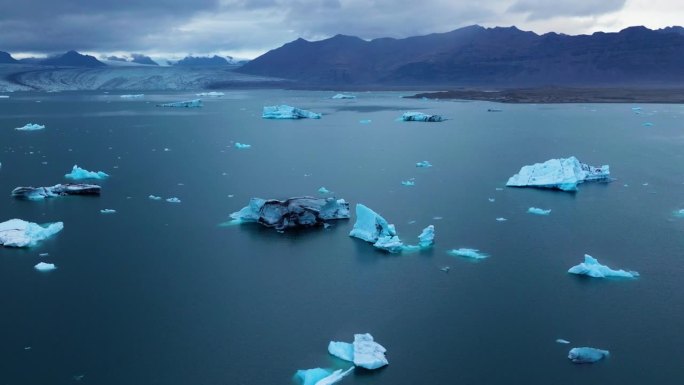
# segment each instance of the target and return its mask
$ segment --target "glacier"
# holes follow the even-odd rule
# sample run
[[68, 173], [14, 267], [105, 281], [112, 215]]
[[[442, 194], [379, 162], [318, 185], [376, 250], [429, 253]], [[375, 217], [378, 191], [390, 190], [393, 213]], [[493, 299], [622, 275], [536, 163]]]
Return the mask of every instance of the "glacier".
[[441, 122], [447, 119], [439, 115], [431, 115], [419, 112], [406, 112], [399, 118], [403, 121], [409, 121], [432, 122]]
[[86, 179], [105, 179], [109, 177], [109, 175], [101, 171], [95, 172], [86, 170], [75, 165], [74, 165], [71, 172], [65, 175], [66, 178], [71, 179], [77, 180]]
[[416, 167], [425, 168], [432, 167], [432, 165], [429, 161], [425, 160], [416, 163]]
[[295, 374], [295, 378], [303, 385], [330, 385], [338, 383], [354, 369], [353, 366], [346, 370], [339, 369], [332, 372], [326, 369], [318, 368], [303, 370], [298, 370]]
[[609, 357], [610, 354], [609, 351], [590, 347], [580, 347], [578, 348], [572, 348], [568, 354], [568, 358], [574, 363], [593, 363], [605, 358]]
[[248, 149], [252, 147], [250, 144], [245, 144], [238, 142], [237, 141], [234, 145], [235, 148], [240, 149]]
[[346, 94], [337, 94], [333, 96], [332, 95], [331, 99], [355, 99], [356, 97], [357, 96]]
[[229, 215], [235, 223], [256, 222], [268, 227], [272, 227], [279, 231], [289, 228], [323, 225], [329, 220], [346, 219], [350, 218], [349, 205], [344, 199], [326, 198], [305, 197], [295, 197], [284, 200], [252, 198], [247, 206]]
[[321, 118], [321, 114], [316, 113], [309, 111], [286, 105], [280, 105], [278, 106], [264, 106], [263, 109], [262, 118], [267, 119], [303, 119], [301, 118], [319, 119]]
[[182, 101], [169, 103], [157, 104], [157, 107], [164, 107], [185, 108], [194, 108], [203, 107], [203, 104], [201, 99], [191, 99], [193, 100]]
[[49, 223], [42, 225], [18, 219], [12, 219], [7, 221], [0, 223], [0, 245], [7, 247], [31, 247], [57, 233], [63, 229], [63, 222]]
[[530, 207], [527, 211], [528, 213], [538, 215], [548, 215], [550, 214], [552, 210], [550, 209], [543, 209], [534, 207]]
[[480, 252], [479, 250], [470, 248], [460, 248], [458, 249], [454, 249], [447, 251], [448, 254], [454, 256], [458, 256], [477, 260], [484, 259], [489, 257], [489, 255]]
[[389, 364], [385, 355], [386, 349], [381, 345], [376, 342], [371, 334], [366, 333], [364, 334], [355, 334], [353, 343], [349, 343], [333, 341], [330, 342], [328, 348], [329, 353], [343, 360], [352, 362], [357, 366], [371, 370], [379, 368]]
[[639, 276], [639, 273], [634, 271], [614, 270], [606, 266], [599, 263], [597, 259], [585, 253], [584, 258], [584, 262], [572, 267], [568, 271], [568, 273], [580, 275], [585, 275], [596, 278], [605, 278], [609, 277], [624, 278], [635, 278]]
[[100, 195], [101, 188], [99, 185], [89, 184], [58, 184], [50, 187], [18, 187], [12, 190], [11, 195], [16, 198], [31, 200], [41, 200], [47, 198], [71, 195]]
[[373, 244], [376, 248], [387, 251], [391, 253], [411, 252], [430, 247], [434, 242], [434, 226], [430, 225], [424, 229], [419, 236], [419, 245], [405, 245], [398, 236], [394, 225], [389, 223], [381, 216], [363, 204], [356, 204], [356, 221], [352, 229], [349, 234], [349, 236], [358, 238]]
[[577, 185], [586, 181], [597, 181], [608, 180], [610, 175], [609, 166], [594, 167], [580, 162], [576, 157], [572, 156], [568, 158], [551, 159], [543, 163], [537, 163], [533, 165], [523, 166], [519, 172], [511, 177], [506, 184], [506, 186], [513, 187], [529, 187], [552, 188], [564, 191], [577, 191]]
[[14, 129], [16, 130], [23, 131], [32, 131], [45, 129], [46, 126], [44, 125], [29, 123], [28, 123], [22, 127], [18, 127]]
[[37, 263], [34, 267], [36, 270], [45, 272], [46, 271], [50, 271], [56, 269], [56, 267], [54, 264], [42, 262]]

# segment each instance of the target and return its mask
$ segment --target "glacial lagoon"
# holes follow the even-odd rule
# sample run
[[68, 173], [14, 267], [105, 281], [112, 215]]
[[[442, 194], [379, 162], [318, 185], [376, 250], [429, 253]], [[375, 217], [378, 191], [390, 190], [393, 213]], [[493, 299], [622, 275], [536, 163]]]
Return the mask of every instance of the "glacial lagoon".
[[[0, 384], [295, 384], [294, 373], [303, 368], [347, 369], [350, 364], [327, 353], [329, 341], [349, 341], [354, 334], [371, 333], [387, 350], [388, 366], [371, 372], [355, 369], [341, 384], [680, 384], [684, 374], [682, 321], [684, 317], [684, 218], [674, 215], [684, 208], [684, 105], [581, 104], [513, 105], [481, 102], [404, 99], [410, 92], [356, 92], [354, 99], [330, 99], [337, 91], [223, 90], [224, 96], [202, 98], [203, 108], [160, 108], [155, 105], [197, 99], [195, 93], [148, 93], [138, 98], [121, 98], [119, 93], [13, 93], [0, 104], [0, 222], [15, 218], [40, 223], [63, 221], [65, 229], [32, 248], [0, 248]], [[399, 237], [411, 244], [429, 224], [435, 227], [435, 246], [413, 253], [389, 254], [348, 235], [356, 218], [333, 221], [331, 227], [278, 232], [255, 223], [222, 226], [253, 197], [282, 199], [305, 195], [341, 198], [368, 206], [396, 226]], [[570, 155], [592, 165], [610, 164], [611, 183], [582, 183], [576, 192], [504, 187], [507, 180], [524, 166]], [[95, 182], [102, 187], [101, 196], [63, 196], [38, 201], [16, 200], [9, 195], [18, 186], [49, 186], [70, 182], [63, 177], [76, 165], [111, 175]], [[640, 272], [638, 279], [597, 279], [567, 273], [589, 253], [607, 266]], [[322, 114], [321, 120], [262, 120], [262, 107], [286, 104]], [[573, 364], [567, 352], [576, 346], [610, 350], [610, 356], [593, 364]], [[407, 110], [444, 116], [444, 122], [404, 122], [399, 119]], [[481, 249], [489, 258], [474, 259], [448, 255], [449, 249]], [[40, 131], [17, 131], [28, 122], [46, 126]], [[552, 210], [552, 215], [528, 215], [529, 207]], [[55, 271], [39, 271], [33, 267], [42, 262], [56, 265]], [[415, 167], [427, 160], [433, 167]]]

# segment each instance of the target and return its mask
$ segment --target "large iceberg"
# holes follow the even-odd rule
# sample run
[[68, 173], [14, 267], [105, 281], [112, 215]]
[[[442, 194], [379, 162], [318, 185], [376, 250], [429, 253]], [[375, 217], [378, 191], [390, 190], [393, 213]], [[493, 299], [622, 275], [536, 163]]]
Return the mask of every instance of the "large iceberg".
[[529, 187], [552, 188], [559, 189], [563, 191], [577, 191], [577, 184], [587, 181], [607, 180], [610, 174], [608, 165], [604, 165], [600, 167], [595, 167], [582, 163], [575, 157], [572, 156], [568, 158], [552, 159], [543, 163], [539, 163], [522, 167], [520, 171], [509, 179], [506, 186], [515, 187]]
[[411, 252], [430, 247], [434, 242], [434, 226], [430, 225], [424, 229], [419, 236], [419, 245], [405, 245], [398, 236], [394, 225], [389, 223], [381, 216], [363, 204], [356, 204], [356, 221], [349, 235], [363, 240], [372, 243], [374, 247], [393, 253], [399, 253], [403, 251]]
[[280, 105], [278, 106], [264, 106], [263, 109], [262, 118], [269, 119], [302, 119], [300, 118], [321, 119], [321, 114], [316, 113], [309, 111], [286, 105]]
[[75, 165], [74, 165], [71, 172], [65, 175], [66, 178], [77, 180], [86, 179], [105, 179], [110, 176], [102, 171], [93, 172], [95, 171], [88, 171]]
[[201, 99], [195, 99], [191, 100], [176, 102], [169, 103], [157, 104], [158, 107], [164, 107], [187, 108], [192, 108], [203, 107], [203, 104]]
[[431, 115], [419, 112], [405, 112], [401, 117], [401, 121], [409, 121], [432, 122], [441, 122], [447, 119], [439, 115]]
[[249, 205], [230, 215], [234, 222], [256, 222], [268, 227], [273, 227], [278, 230], [297, 227], [305, 227], [324, 224], [330, 220], [350, 218], [349, 205], [344, 199], [326, 198], [306, 197], [295, 197], [285, 200], [251, 198]]
[[345, 361], [351, 361], [357, 366], [371, 370], [379, 368], [389, 364], [385, 355], [386, 349], [381, 345], [375, 342], [371, 334], [367, 333], [365, 334], [355, 334], [353, 343], [351, 344], [342, 342], [330, 341], [328, 348], [329, 353]]
[[0, 223], [0, 245], [8, 247], [31, 247], [57, 233], [63, 229], [63, 222], [50, 223], [42, 225], [18, 219], [12, 219], [8, 221]]
[[41, 200], [46, 198], [71, 195], [100, 195], [101, 187], [97, 185], [89, 184], [58, 184], [50, 187], [18, 187], [13, 190], [11, 194], [14, 198], [33, 200]]
[[32, 131], [45, 129], [45, 125], [34, 124], [32, 123], [28, 123], [22, 127], [18, 127], [14, 129], [16, 130], [23, 131]]
[[584, 262], [570, 268], [567, 273], [582, 275], [585, 275], [596, 278], [616, 277], [619, 278], [635, 278], [639, 276], [639, 273], [635, 271], [615, 270], [599, 263], [597, 259], [589, 255], [585, 254], [585, 258]]
[[572, 362], [577, 363], [593, 363], [598, 361], [610, 355], [609, 351], [588, 347], [580, 347], [578, 348], [573, 348], [568, 352], [568, 357]]
[[339, 369], [333, 372], [325, 369], [319, 368], [304, 370], [298, 370], [295, 374], [295, 378], [303, 385], [331, 385], [339, 382], [355, 368], [351, 366], [348, 370]]

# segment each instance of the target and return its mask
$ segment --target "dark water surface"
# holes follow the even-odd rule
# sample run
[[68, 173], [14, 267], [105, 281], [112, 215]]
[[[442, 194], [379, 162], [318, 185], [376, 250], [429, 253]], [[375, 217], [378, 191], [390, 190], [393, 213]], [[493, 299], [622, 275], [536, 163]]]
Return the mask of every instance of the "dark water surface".
[[[439, 102], [400, 99], [398, 93], [360, 93], [357, 100], [329, 100], [333, 93], [282, 91], [234, 91], [219, 99], [206, 99], [204, 109], [156, 109], [154, 103], [187, 99], [192, 95], [147, 95], [144, 100], [126, 100], [103, 94], [14, 94], [0, 103], [0, 222], [14, 217], [41, 223], [64, 221], [64, 231], [33, 249], [0, 249], [0, 384], [198, 384], [290, 385], [296, 369], [349, 366], [327, 354], [328, 340], [351, 341], [354, 333], [369, 332], [388, 349], [389, 367], [373, 372], [356, 371], [342, 384], [684, 384], [684, 221], [672, 212], [684, 208], [684, 105], [642, 105], [644, 115], [634, 114], [631, 105], [495, 105], [483, 102]], [[336, 222], [332, 228], [279, 233], [256, 225], [218, 227], [253, 196], [268, 198], [313, 195], [322, 185], [353, 204], [364, 203], [395, 224], [402, 238], [412, 244], [423, 226], [436, 225], [436, 246], [425, 252], [400, 256], [383, 254], [364, 242], [347, 237], [354, 220]], [[498, 189], [523, 165], [573, 155], [592, 165], [610, 164], [614, 183], [581, 185], [577, 194], [529, 189]], [[37, 202], [13, 201], [9, 191], [20, 185], [48, 186], [61, 182], [74, 164], [110, 173], [100, 198], [66, 197]], [[566, 274], [587, 252], [611, 267], [640, 271], [641, 279], [628, 281], [584, 279]], [[262, 105], [285, 103], [325, 114], [321, 120], [271, 121], [260, 119]], [[573, 346], [591, 346], [611, 350], [611, 358], [593, 365], [573, 365], [565, 356]], [[444, 114], [454, 119], [442, 123], [402, 123], [394, 120], [406, 109]], [[478, 263], [449, 256], [447, 249], [475, 247], [492, 256]], [[20, 132], [12, 129], [31, 122], [47, 125], [44, 131]], [[41, 274], [32, 268], [39, 261], [55, 263], [59, 269]], [[529, 206], [554, 210], [547, 218], [525, 213]], [[148, 200], [149, 194], [182, 199], [180, 204]], [[232, 148], [232, 140], [253, 145], [248, 151]], [[420, 160], [430, 160], [432, 169], [415, 168]], [[414, 177], [417, 185], [405, 188], [399, 182]], [[103, 208], [117, 209], [116, 215], [101, 215]], [[571, 340], [571, 345], [556, 344], [557, 337]], [[486, 112], [493, 106], [504, 112]]]

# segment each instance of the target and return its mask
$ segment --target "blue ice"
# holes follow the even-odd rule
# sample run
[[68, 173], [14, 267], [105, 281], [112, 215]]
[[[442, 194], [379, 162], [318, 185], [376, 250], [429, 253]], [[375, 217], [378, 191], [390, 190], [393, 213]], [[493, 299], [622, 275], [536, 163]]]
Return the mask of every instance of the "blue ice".
[[434, 240], [434, 226], [430, 225], [424, 229], [419, 236], [419, 245], [405, 245], [398, 236], [394, 225], [389, 223], [381, 216], [363, 204], [356, 204], [356, 221], [349, 235], [363, 240], [372, 243], [374, 247], [393, 253], [408, 252], [416, 251], [431, 246]]
[[552, 210], [550, 209], [545, 210], [545, 209], [538, 208], [534, 207], [530, 207], [527, 211], [528, 213], [538, 215], [548, 215], [550, 214]]
[[237, 141], [234, 145], [235, 148], [242, 149], [247, 149], [251, 148], [251, 145], [249, 144], [245, 144], [238, 142]]
[[612, 269], [607, 266], [600, 264], [597, 259], [589, 255], [585, 254], [584, 262], [572, 267], [568, 271], [568, 273], [581, 275], [585, 275], [596, 278], [605, 278], [609, 277], [624, 278], [635, 278], [639, 276], [639, 273], [635, 271], [615, 270]]
[[353, 343], [340, 342], [336, 341], [330, 341], [328, 347], [328, 352], [332, 355], [346, 361], [353, 361], [354, 353]]
[[425, 160], [416, 163], [416, 167], [425, 168], [432, 167], [432, 165], [429, 161]]
[[40, 262], [34, 266], [35, 269], [42, 272], [54, 270], [56, 269], [56, 266], [54, 264], [42, 262]]
[[404, 186], [413, 186], [415, 185], [415, 181], [411, 180], [404, 180], [406, 181], [401, 181], [401, 184]]
[[299, 370], [295, 373], [295, 378], [299, 381], [301, 385], [316, 385], [321, 380], [327, 377], [331, 374], [331, 371], [320, 368], [313, 368], [315, 369]]
[[109, 177], [109, 175], [101, 171], [94, 172], [92, 171], [88, 171], [75, 165], [74, 165], [71, 172], [65, 175], [66, 178], [71, 179], [77, 180], [86, 179], [105, 179]]
[[515, 187], [529, 187], [552, 188], [559, 189], [563, 191], [577, 191], [577, 185], [586, 181], [590, 181], [607, 180], [610, 175], [609, 166], [594, 167], [580, 162], [576, 157], [572, 156], [568, 158], [551, 159], [543, 163], [537, 163], [533, 165], [523, 166], [518, 173], [511, 177], [506, 184], [506, 186]]
[[34, 246], [39, 242], [48, 238], [62, 230], [64, 226], [62, 222], [49, 223], [42, 225], [18, 219], [13, 219], [0, 223], [0, 245], [7, 247], [30, 247]]
[[577, 348], [572, 348], [568, 354], [568, 358], [574, 363], [593, 363], [598, 361], [609, 356], [610, 355], [609, 351], [595, 348], [587, 347], [581, 347]]
[[477, 249], [467, 248], [460, 248], [458, 249], [454, 249], [447, 251], [448, 254], [454, 256], [458, 256], [477, 260], [484, 259], [489, 257], [489, 255], [482, 253]]
[[24, 126], [15, 128], [15, 130], [24, 131], [32, 131], [45, 129], [45, 125], [34, 124], [32, 123], [28, 123]]
[[331, 191], [324, 187], [320, 187], [318, 190], [319, 193], [322, 194], [327, 194], [331, 193]]
[[286, 105], [281, 105], [277, 106], [267, 106], [263, 107], [262, 118], [267, 119], [302, 119], [300, 118], [321, 119], [321, 114], [316, 113]]

